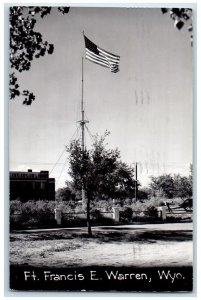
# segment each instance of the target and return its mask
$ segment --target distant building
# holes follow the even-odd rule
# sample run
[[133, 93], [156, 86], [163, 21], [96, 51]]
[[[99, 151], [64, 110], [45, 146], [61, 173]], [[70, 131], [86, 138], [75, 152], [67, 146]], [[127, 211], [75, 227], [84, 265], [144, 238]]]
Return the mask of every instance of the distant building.
[[23, 201], [34, 200], [55, 200], [55, 179], [53, 178], [49, 178], [49, 171], [32, 172], [31, 168], [26, 172], [10, 171], [10, 200], [14, 200], [19, 198], [19, 199]]

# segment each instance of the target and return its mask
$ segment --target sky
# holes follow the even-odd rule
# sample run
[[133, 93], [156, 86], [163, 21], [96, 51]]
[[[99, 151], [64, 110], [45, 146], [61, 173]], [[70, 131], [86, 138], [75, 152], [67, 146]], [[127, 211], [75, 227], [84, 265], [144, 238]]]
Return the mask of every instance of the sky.
[[[188, 175], [190, 162], [192, 164], [193, 122], [193, 63], [189, 32], [184, 28], [180, 31], [176, 29], [168, 14], [163, 15], [160, 9], [132, 8], [86, 8], [72, 7], [67, 15], [63, 15], [54, 8], [51, 14], [37, 21], [37, 30], [43, 34], [43, 38], [56, 47], [54, 53], [33, 61], [30, 71], [19, 74], [19, 81], [21, 88], [33, 91], [36, 96], [36, 101], [30, 106], [21, 105], [23, 100], [19, 98], [9, 103], [9, 164], [10, 170], [25, 171], [30, 168], [34, 171], [49, 170], [51, 177], [56, 177], [56, 188], [64, 186], [66, 180], [69, 180], [68, 171], [67, 153], [64, 151], [76, 131], [80, 117], [81, 85], [81, 61], [85, 54], [83, 29], [87, 37], [102, 48], [120, 56], [120, 71], [115, 74], [102, 67], [84, 59], [84, 99], [86, 115], [89, 121], [88, 127], [91, 134], [97, 134], [102, 135], [107, 128], [111, 133], [107, 140], [109, 148], [119, 148], [122, 160], [131, 165], [138, 163], [138, 179], [142, 185], [148, 185], [150, 176], [158, 176], [165, 173]], [[92, 143], [91, 136], [86, 133], [86, 144], [89, 149]], [[55, 165], [61, 155], [59, 163]]]

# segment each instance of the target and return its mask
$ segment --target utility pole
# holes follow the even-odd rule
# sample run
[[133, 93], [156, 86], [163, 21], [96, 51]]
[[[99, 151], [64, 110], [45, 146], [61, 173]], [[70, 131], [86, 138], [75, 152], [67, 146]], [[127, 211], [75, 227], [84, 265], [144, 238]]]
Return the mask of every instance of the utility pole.
[[135, 168], [135, 202], [137, 202], [137, 191], [138, 187], [137, 176], [137, 163], [136, 161]]

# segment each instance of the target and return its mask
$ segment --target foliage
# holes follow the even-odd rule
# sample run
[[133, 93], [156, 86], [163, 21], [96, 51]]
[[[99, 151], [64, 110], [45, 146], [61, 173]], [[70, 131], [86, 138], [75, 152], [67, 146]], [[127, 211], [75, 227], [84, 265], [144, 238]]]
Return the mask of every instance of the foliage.
[[74, 208], [75, 208], [77, 201], [78, 200], [75, 200], [76, 197], [74, 193], [70, 187], [68, 185], [67, 187], [59, 188], [56, 192], [56, 201], [59, 202], [64, 202], [68, 203], [69, 207]]
[[22, 209], [21, 206], [21, 201], [17, 199], [18, 200], [12, 200], [10, 203], [10, 214], [19, 213], [20, 213]]
[[182, 198], [192, 197], [193, 187], [192, 164], [190, 167], [190, 174], [187, 178], [187, 176], [182, 176], [179, 174], [173, 174], [175, 175], [168, 174], [164, 174], [160, 176], [156, 177], [152, 176], [150, 185], [152, 196], [164, 197], [170, 199], [179, 197]]
[[134, 202], [132, 205], [133, 213], [133, 217], [137, 217], [138, 220], [139, 216], [142, 220], [145, 216], [149, 216], [149, 213], [144, 213], [148, 211], [149, 211], [150, 207], [154, 207], [157, 208], [157, 207], [162, 205], [163, 201], [165, 201], [165, 198], [157, 197], [151, 197], [150, 199], [146, 199], [141, 201]]
[[152, 205], [151, 205], [147, 207], [145, 211], [145, 216], [148, 216], [153, 218], [157, 218], [158, 216], [158, 214], [156, 206]]
[[100, 138], [96, 137], [92, 150], [86, 150], [82, 154], [81, 146], [79, 141], [73, 141], [69, 149], [68, 150], [70, 154], [70, 174], [72, 178], [75, 190], [81, 190], [83, 183], [85, 190], [91, 199], [105, 199], [116, 198], [121, 199], [133, 195], [135, 188], [135, 181], [133, 177], [134, 171], [131, 167], [124, 163], [120, 159], [120, 153], [118, 149], [111, 150], [106, 148], [104, 144], [106, 138], [108, 134], [106, 131], [105, 135]]
[[139, 188], [138, 191], [137, 196], [138, 200], [143, 200], [148, 199], [151, 195], [151, 189], [150, 189], [146, 187], [142, 187], [144, 188]]
[[163, 14], [168, 13], [174, 22], [174, 26], [179, 30], [185, 26], [186, 26], [188, 31], [189, 31], [191, 40], [191, 47], [193, 44], [193, 35], [192, 30], [193, 32], [192, 19], [192, 9], [188, 8], [174, 8], [170, 9], [166, 8], [162, 8], [161, 10]]
[[[69, 172], [73, 182], [74, 189], [79, 191], [84, 188], [87, 198], [87, 216], [88, 224], [90, 224], [90, 201], [97, 199], [124, 198], [134, 193], [135, 185], [135, 181], [133, 178], [133, 174], [134, 170], [120, 160], [120, 153], [118, 149], [106, 149], [105, 140], [109, 133], [107, 130], [104, 135], [100, 137], [97, 135], [91, 150], [86, 150], [83, 152], [79, 141], [73, 141], [67, 150], [70, 155], [69, 160], [70, 166], [70, 170]], [[89, 226], [89, 232], [91, 232], [90, 225]]]
[[101, 211], [108, 211], [106, 212], [112, 211], [113, 204], [113, 200], [111, 199], [103, 200], [99, 199], [97, 202], [97, 199], [93, 199], [91, 202], [91, 208], [93, 209], [97, 209]]
[[[37, 18], [40, 17], [42, 18], [51, 12], [51, 7], [47, 7], [37, 6], [33, 7], [17, 6], [11, 6], [10, 9], [9, 21], [10, 31], [10, 66], [11, 70], [10, 75], [10, 99], [13, 99], [17, 96], [23, 95], [24, 99], [23, 104], [30, 105], [36, 99], [33, 93], [27, 90], [19, 91], [19, 85], [17, 82], [17, 76], [16, 72], [28, 71], [34, 58], [39, 58], [47, 53], [52, 54], [54, 50], [54, 45], [47, 42], [43, 40], [42, 33], [35, 31], [35, 26], [37, 22]], [[69, 12], [69, 7], [58, 7], [58, 10], [64, 14]]]
[[95, 209], [91, 211], [91, 215], [92, 219], [100, 219], [102, 215], [101, 216], [101, 211], [99, 209]]
[[162, 196], [168, 198], [173, 198], [174, 192], [174, 182], [173, 177], [169, 174], [165, 174], [157, 177], [151, 176], [151, 180], [150, 187], [152, 191], [153, 196]]
[[41, 201], [43, 200], [35, 201], [31, 200], [24, 203], [18, 200], [12, 200], [14, 201], [10, 201], [10, 226], [12, 229], [16, 229], [22, 227], [46, 227], [51, 227], [55, 226], [54, 214], [55, 202], [56, 201]]
[[132, 221], [133, 211], [134, 210], [130, 207], [126, 207], [124, 210], [120, 211], [120, 221], [127, 222], [128, 222]]
[[190, 177], [181, 176], [180, 174], [176, 174], [178, 175], [174, 175], [174, 182], [175, 190], [174, 195], [175, 197], [179, 197], [184, 198], [193, 196], [192, 195], [192, 179], [191, 181]]
[[[11, 200], [10, 203], [10, 228], [13, 229], [39, 228], [53, 228], [57, 226], [54, 214], [54, 210], [58, 204], [55, 201], [50, 201], [46, 202], [41, 200], [37, 201], [30, 200], [30, 201], [24, 203], [19, 200]], [[86, 218], [85, 213], [72, 210], [66, 202], [60, 202], [59, 205], [62, 211], [62, 226], [86, 226]], [[113, 224], [113, 219], [102, 214], [100, 210], [96, 209], [92, 209], [92, 219], [93, 225], [102, 225]]]

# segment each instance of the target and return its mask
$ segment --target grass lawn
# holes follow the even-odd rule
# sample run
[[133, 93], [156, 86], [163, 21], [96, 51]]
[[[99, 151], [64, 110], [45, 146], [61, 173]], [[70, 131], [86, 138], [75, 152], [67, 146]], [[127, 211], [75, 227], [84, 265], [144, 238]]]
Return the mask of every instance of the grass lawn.
[[130, 226], [93, 227], [93, 238], [88, 238], [86, 228], [64, 229], [43, 231], [21, 232], [14, 232], [10, 234], [10, 265], [24, 265], [37, 267], [38, 266], [43, 267], [47, 266], [52, 267], [70, 267], [95, 265], [102, 266], [167, 266], [192, 266], [192, 260], [193, 248], [192, 241], [192, 223], [182, 224], [166, 224]]

